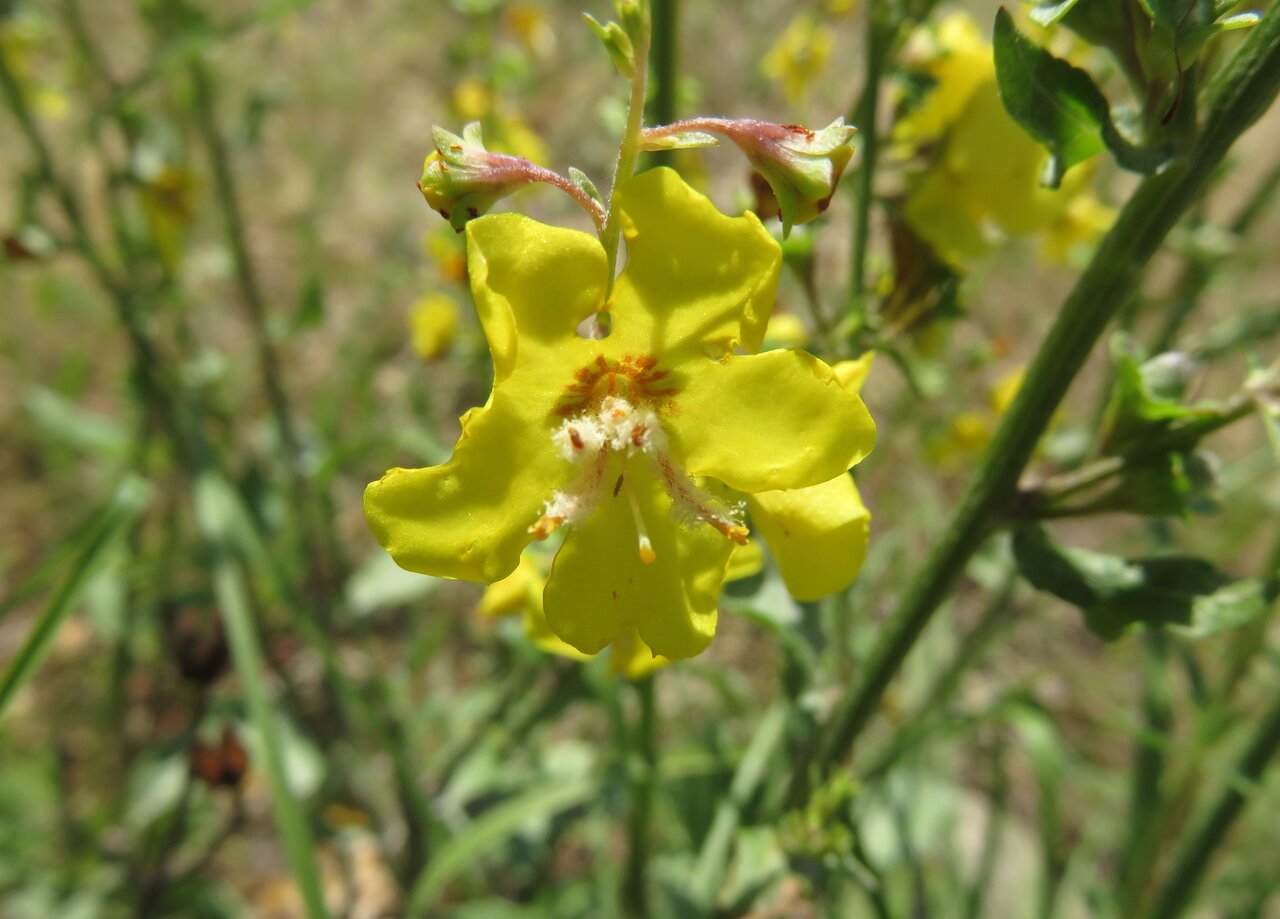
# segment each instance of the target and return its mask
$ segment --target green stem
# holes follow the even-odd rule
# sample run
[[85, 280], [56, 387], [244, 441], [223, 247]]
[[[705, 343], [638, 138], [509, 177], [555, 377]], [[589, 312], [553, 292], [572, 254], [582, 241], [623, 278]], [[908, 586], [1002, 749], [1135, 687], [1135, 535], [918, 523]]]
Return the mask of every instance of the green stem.
[[644, 113], [647, 87], [650, 34], [650, 20], [648, 10], [644, 9], [640, 17], [641, 23], [640, 33], [633, 42], [634, 64], [626, 125], [620, 146], [608, 203], [608, 211], [600, 237], [608, 260], [608, 283], [610, 294], [616, 276], [620, 231], [617, 198], [621, 184], [634, 174], [639, 154], [644, 122]]
[[1176, 919], [1191, 903], [1194, 892], [1207, 869], [1215, 852], [1247, 802], [1246, 791], [1259, 780], [1270, 761], [1280, 747], [1280, 700], [1267, 713], [1235, 768], [1235, 779], [1223, 791], [1205, 819], [1182, 847], [1166, 875], [1166, 880], [1147, 919]]
[[734, 835], [740, 824], [743, 810], [756, 792], [765, 774], [770, 759], [782, 740], [791, 710], [789, 702], [779, 700], [769, 709], [761, 720], [736, 770], [727, 795], [718, 802], [712, 824], [699, 853], [690, 885], [693, 899], [700, 907], [709, 910], [713, 907], [725, 876]]
[[327, 581], [338, 579], [338, 551], [328, 521], [330, 517], [318, 505], [304, 469], [302, 446], [294, 425], [292, 409], [283, 380], [280, 360], [269, 331], [265, 302], [249, 250], [229, 151], [217, 123], [213, 81], [203, 62], [194, 59], [189, 66], [198, 130], [204, 143], [213, 173], [215, 196], [222, 218], [235, 269], [237, 281], [253, 335], [261, 377], [285, 456], [289, 483], [302, 518], [301, 535], [306, 558], [310, 560], [313, 573], [322, 573], [313, 598], [323, 612], [329, 608]]
[[241, 564], [234, 554], [234, 542], [229, 529], [226, 508], [218, 489], [207, 479], [195, 482], [196, 515], [201, 528], [215, 551], [213, 586], [223, 620], [232, 656], [253, 724], [261, 744], [260, 752], [271, 792], [271, 801], [283, 848], [300, 892], [308, 919], [326, 919], [328, 912], [325, 905], [313, 841], [302, 806], [289, 787], [275, 709], [270, 699], [263, 675], [264, 660]]
[[678, 0], [652, 0], [652, 36], [651, 75], [654, 85], [654, 90], [649, 106], [647, 119], [650, 123], [663, 124], [677, 120], [678, 26], [679, 5]]
[[[1172, 348], [1183, 326], [1194, 312], [1213, 277], [1219, 259], [1202, 255], [1189, 258], [1174, 286], [1172, 301], [1164, 312], [1164, 320], [1153, 341], [1150, 353], [1159, 354]], [[1244, 238], [1260, 218], [1266, 214], [1280, 185], [1280, 163], [1277, 163], [1259, 184], [1235, 218], [1228, 225], [1229, 232], [1238, 239]]]
[[1161, 807], [1161, 781], [1165, 771], [1165, 750], [1172, 723], [1168, 669], [1169, 637], [1163, 630], [1155, 629], [1145, 633], [1146, 655], [1142, 703], [1143, 729], [1136, 742], [1130, 792], [1130, 809], [1127, 824], [1128, 836], [1117, 877], [1119, 900], [1124, 915], [1134, 915], [1147, 873], [1144, 868], [1151, 860], [1147, 855], [1158, 841], [1151, 838], [1151, 831]]
[[635, 917], [650, 916], [648, 892], [648, 864], [650, 859], [652, 807], [657, 768], [656, 743], [656, 717], [654, 691], [655, 678], [651, 676], [634, 683], [639, 703], [639, 712], [636, 726], [631, 736], [625, 764], [629, 780], [628, 853], [626, 869], [622, 884], [622, 903], [626, 914]]
[[864, 52], [865, 74], [863, 91], [852, 120], [858, 126], [862, 143], [856, 195], [856, 207], [852, 241], [849, 311], [859, 326], [865, 324], [866, 262], [870, 231], [870, 215], [873, 198], [874, 175], [879, 147], [877, 130], [879, 90], [885, 62], [891, 42], [881, 19], [880, 4], [870, 0], [864, 4], [866, 43]]
[[[832, 715], [817, 754], [817, 768], [824, 772], [846, 756], [879, 706], [882, 695], [951, 586], [1016, 491], [1018, 479], [1064, 394], [1119, 306], [1135, 288], [1143, 268], [1196, 197], [1235, 140], [1267, 109], [1280, 89], [1280, 17], [1270, 17], [1260, 24], [1208, 91], [1210, 106], [1204, 129], [1184, 160], [1139, 185], [1058, 313], [1058, 317], [1032, 363], [1018, 395], [992, 441], [942, 537], [901, 600], [868, 661], [862, 681], [849, 688]], [[795, 796], [807, 796], [808, 769], [797, 770]]]

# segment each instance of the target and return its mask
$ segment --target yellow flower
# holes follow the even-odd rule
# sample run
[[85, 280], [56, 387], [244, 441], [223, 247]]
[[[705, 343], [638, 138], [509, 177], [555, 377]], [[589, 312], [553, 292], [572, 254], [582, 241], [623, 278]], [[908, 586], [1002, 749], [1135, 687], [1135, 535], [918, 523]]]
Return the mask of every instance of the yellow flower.
[[[1039, 181], [1049, 154], [1009, 116], [998, 95], [991, 49], [967, 14], [953, 13], [934, 27], [914, 34], [904, 55], [910, 67], [933, 81], [933, 86], [914, 109], [895, 123], [892, 138], [896, 155], [903, 158], [923, 151], [928, 164], [911, 179], [903, 213], [909, 226], [955, 271], [962, 272], [1005, 237], [1047, 233], [1054, 239], [1042, 246], [1042, 254], [1058, 259], [1095, 240], [1110, 224], [1109, 210], [1096, 202], [1085, 189], [1092, 170], [1086, 166], [1069, 170], [1059, 190], [1044, 188]], [[1080, 220], [1063, 221], [1074, 209], [1080, 213]]]
[[761, 69], [766, 77], [782, 85], [791, 105], [799, 105], [809, 86], [825, 71], [834, 43], [834, 32], [809, 14], [802, 13], [794, 18], [763, 58]]
[[441, 356], [448, 350], [455, 337], [459, 322], [457, 310], [452, 300], [443, 294], [434, 293], [421, 296], [409, 307], [409, 319], [412, 346], [415, 352], [425, 360], [431, 360]]
[[[778, 350], [758, 354], [780, 273], [780, 248], [754, 215], [729, 219], [669, 169], [654, 169], [627, 181], [616, 196], [628, 254], [625, 268], [606, 302], [607, 258], [596, 238], [510, 214], [482, 217], [466, 225], [472, 292], [493, 360], [495, 385], [486, 405], [462, 416], [462, 434], [448, 464], [424, 469], [393, 469], [365, 490], [365, 509], [372, 531], [400, 566], [426, 574], [492, 583], [513, 572], [527, 543], [567, 528], [542, 595], [547, 623], [552, 633], [585, 654], [637, 634], [655, 654], [674, 659], [698, 655], [714, 635], [717, 599], [734, 544], [748, 538], [737, 497], [759, 495], [757, 525], [770, 515], [789, 520], [797, 513], [772, 495], [785, 489], [828, 488], [871, 450], [876, 429], [859, 396], [843, 388], [830, 367], [802, 351]], [[612, 317], [606, 338], [581, 337], [575, 330], [602, 308]]]

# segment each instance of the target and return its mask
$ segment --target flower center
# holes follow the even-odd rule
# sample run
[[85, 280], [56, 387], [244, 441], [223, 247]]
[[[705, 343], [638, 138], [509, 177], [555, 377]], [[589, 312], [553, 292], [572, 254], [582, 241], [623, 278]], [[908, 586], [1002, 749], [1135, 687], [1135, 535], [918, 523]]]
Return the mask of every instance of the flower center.
[[696, 484], [672, 457], [658, 411], [679, 391], [671, 382], [668, 371], [657, 369], [655, 358], [627, 356], [613, 363], [602, 356], [576, 373], [555, 411], [564, 419], [551, 435], [561, 455], [576, 467], [576, 478], [565, 488], [555, 490], [544, 506], [541, 517], [529, 528], [535, 539], [545, 539], [561, 526], [583, 522], [606, 492], [618, 500], [625, 489], [636, 529], [638, 554], [646, 565], [657, 558], [636, 498], [626, 481], [625, 470], [610, 487], [605, 484], [612, 457], [622, 459], [621, 467], [636, 457], [649, 462], [670, 498], [678, 520], [709, 525], [738, 544], [746, 543], [748, 530], [741, 522], [739, 510], [728, 508]]
[[559, 417], [568, 418], [580, 415], [610, 396], [623, 397], [633, 404], [656, 407], [670, 400], [679, 390], [668, 369], [659, 369], [657, 358], [651, 355], [625, 354], [621, 360], [612, 360], [600, 355], [591, 363], [574, 372], [574, 382], [567, 386], [557, 404], [556, 413]]

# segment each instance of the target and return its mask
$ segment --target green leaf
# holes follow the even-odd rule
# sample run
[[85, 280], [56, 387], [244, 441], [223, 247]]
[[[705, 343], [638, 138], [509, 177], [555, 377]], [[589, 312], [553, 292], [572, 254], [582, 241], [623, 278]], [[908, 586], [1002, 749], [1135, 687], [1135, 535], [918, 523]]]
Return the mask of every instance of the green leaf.
[[467, 828], [434, 853], [429, 865], [413, 884], [406, 916], [427, 916], [449, 882], [517, 833], [529, 822], [546, 819], [589, 800], [598, 794], [599, 784], [596, 778], [583, 776], [570, 781], [561, 778], [535, 787], [486, 811]]
[[1020, 572], [1034, 586], [1083, 609], [1087, 627], [1105, 640], [1115, 640], [1134, 624], [1186, 627], [1187, 634], [1196, 635], [1242, 624], [1251, 617], [1256, 595], [1203, 559], [1184, 555], [1165, 555], [1131, 560], [1110, 554], [1064, 547], [1052, 541], [1040, 527], [1025, 527], [1015, 534], [1012, 547]]
[[130, 438], [124, 426], [109, 417], [87, 410], [63, 395], [48, 388], [37, 386], [28, 390], [23, 399], [23, 407], [40, 429], [55, 441], [81, 453], [98, 458], [125, 459], [130, 447]]
[[325, 316], [325, 295], [324, 282], [318, 272], [310, 271], [304, 281], [297, 308], [292, 321], [292, 330], [297, 331], [317, 328], [323, 323]]
[[1203, 638], [1247, 625], [1265, 616], [1271, 609], [1280, 593], [1280, 575], [1267, 578], [1247, 578], [1227, 585], [1209, 594], [1198, 597], [1193, 601], [1191, 619], [1189, 625], [1176, 629], [1182, 634], [1190, 638]]
[[38, 618], [20, 649], [0, 678], [0, 718], [19, 691], [34, 675], [59, 629], [73, 609], [93, 577], [120, 539], [138, 519], [151, 498], [151, 485], [131, 474], [121, 482], [109, 504], [88, 524], [67, 577], [59, 586]]
[[1122, 168], [1146, 174], [1155, 172], [1172, 158], [1171, 148], [1138, 148], [1121, 135], [1112, 118], [1108, 102], [1086, 72], [1050, 54], [1018, 31], [1009, 13], [1002, 8], [997, 12], [993, 41], [997, 81], [1002, 100], [1011, 117], [1048, 150], [1051, 156], [1042, 180], [1046, 186], [1057, 188], [1066, 170], [1108, 148]]

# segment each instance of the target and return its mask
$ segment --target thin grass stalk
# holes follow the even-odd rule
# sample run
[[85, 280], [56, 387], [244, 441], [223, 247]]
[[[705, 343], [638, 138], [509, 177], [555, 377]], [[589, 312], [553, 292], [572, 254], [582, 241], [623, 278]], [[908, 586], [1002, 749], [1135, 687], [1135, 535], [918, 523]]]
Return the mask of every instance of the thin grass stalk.
[[1233, 781], [1223, 790], [1205, 818], [1185, 841], [1167, 872], [1162, 886], [1147, 919], [1176, 919], [1191, 905], [1195, 892], [1212, 862], [1217, 850], [1248, 801], [1247, 793], [1253, 790], [1280, 746], [1280, 699], [1266, 714], [1236, 765]]
[[[1280, 90], [1280, 17], [1266, 17], [1207, 91], [1210, 102], [1204, 127], [1187, 156], [1161, 174], [1146, 178], [1136, 189], [1058, 313], [1057, 318], [1029, 368], [1023, 386], [989, 446], [941, 538], [900, 601], [869, 660], [862, 681], [848, 688], [827, 724], [815, 764], [820, 775], [845, 758], [873, 716], [888, 685], [970, 558], [1009, 511], [1019, 478], [1063, 396], [1117, 310], [1136, 287], [1145, 266], [1198, 195], [1237, 138], [1268, 108]], [[792, 800], [807, 798], [808, 769], [796, 771]]]
[[285, 456], [288, 482], [301, 514], [299, 537], [313, 578], [313, 599], [324, 619], [332, 609], [328, 586], [341, 580], [339, 551], [328, 516], [321, 507], [319, 494], [309, 481], [304, 465], [303, 448], [295, 426], [293, 410], [284, 380], [280, 359], [268, 326], [266, 304], [248, 246], [237, 185], [225, 139], [217, 123], [214, 87], [210, 73], [203, 62], [196, 58], [189, 65], [198, 131], [204, 143], [213, 174], [215, 198], [222, 218], [236, 273], [237, 282], [253, 336], [262, 382]]
[[272, 806], [282, 845], [309, 919], [329, 919], [313, 841], [303, 808], [288, 785], [276, 713], [264, 680], [264, 660], [240, 560], [236, 556], [227, 518], [223, 490], [207, 477], [196, 482], [196, 513], [199, 524], [215, 551], [213, 586], [223, 620], [230, 650], [248, 707], [250, 718], [261, 741], [261, 754], [271, 792]]
[[628, 852], [626, 868], [622, 882], [622, 905], [625, 914], [638, 919], [651, 915], [649, 896], [649, 865], [652, 847], [652, 814], [657, 775], [655, 676], [651, 675], [634, 683], [639, 709], [634, 729], [630, 733], [625, 767], [628, 780]]

